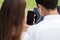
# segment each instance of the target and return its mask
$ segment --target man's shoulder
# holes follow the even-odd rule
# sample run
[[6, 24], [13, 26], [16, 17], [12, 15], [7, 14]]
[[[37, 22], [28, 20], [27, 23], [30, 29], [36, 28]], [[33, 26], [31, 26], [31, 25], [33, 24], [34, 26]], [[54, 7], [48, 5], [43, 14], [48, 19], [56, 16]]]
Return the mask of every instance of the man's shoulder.
[[37, 31], [37, 29], [43, 26], [43, 21], [39, 23], [31, 26], [26, 30], [28, 31]]

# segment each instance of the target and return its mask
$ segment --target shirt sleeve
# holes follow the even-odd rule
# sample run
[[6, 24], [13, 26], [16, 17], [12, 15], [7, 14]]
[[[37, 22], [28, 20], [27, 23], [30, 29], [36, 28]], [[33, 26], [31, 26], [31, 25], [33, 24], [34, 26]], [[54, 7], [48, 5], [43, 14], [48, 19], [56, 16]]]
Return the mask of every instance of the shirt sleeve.
[[27, 32], [23, 32], [21, 40], [29, 40], [29, 37]]
[[35, 29], [33, 26], [28, 28], [26, 33], [24, 37], [23, 36], [23, 40], [36, 40], [35, 36], [36, 38]]

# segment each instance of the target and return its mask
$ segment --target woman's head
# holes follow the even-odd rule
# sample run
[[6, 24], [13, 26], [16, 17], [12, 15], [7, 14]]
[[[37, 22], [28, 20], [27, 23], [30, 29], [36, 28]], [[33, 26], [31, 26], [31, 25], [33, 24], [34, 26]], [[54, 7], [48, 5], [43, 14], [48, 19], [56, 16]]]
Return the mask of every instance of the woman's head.
[[19, 38], [22, 32], [23, 24], [24, 14], [25, 16], [24, 11], [25, 13], [25, 9], [26, 3], [25, 5], [25, 0], [4, 0], [4, 1], [1, 8], [0, 15], [0, 20], [1, 18], [0, 23], [0, 35], [1, 39], [0, 40], [19, 40]]

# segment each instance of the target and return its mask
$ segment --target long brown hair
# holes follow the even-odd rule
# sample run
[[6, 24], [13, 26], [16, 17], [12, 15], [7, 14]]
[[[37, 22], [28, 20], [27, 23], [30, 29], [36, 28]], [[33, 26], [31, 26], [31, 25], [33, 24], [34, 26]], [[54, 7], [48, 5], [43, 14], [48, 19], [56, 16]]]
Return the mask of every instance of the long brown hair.
[[23, 27], [23, 21], [24, 17], [25, 13], [24, 15], [25, 11], [25, 5], [26, 7], [25, 2], [25, 0], [4, 0], [4, 1], [1, 8], [0, 13], [0, 40], [20, 40], [21, 38], [22, 31]]

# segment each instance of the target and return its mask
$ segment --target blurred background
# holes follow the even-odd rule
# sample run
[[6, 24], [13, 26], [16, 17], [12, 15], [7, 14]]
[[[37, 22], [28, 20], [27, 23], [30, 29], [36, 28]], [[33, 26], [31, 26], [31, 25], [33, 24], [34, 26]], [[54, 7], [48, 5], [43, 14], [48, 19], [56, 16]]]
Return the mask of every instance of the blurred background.
[[[26, 5], [27, 3], [26, 10], [33, 10], [34, 6], [35, 8], [36, 6], [35, 0], [26, 0]], [[0, 8], [3, 2], [3, 0], [0, 0]], [[60, 0], [58, 1], [58, 5], [60, 5]]]

